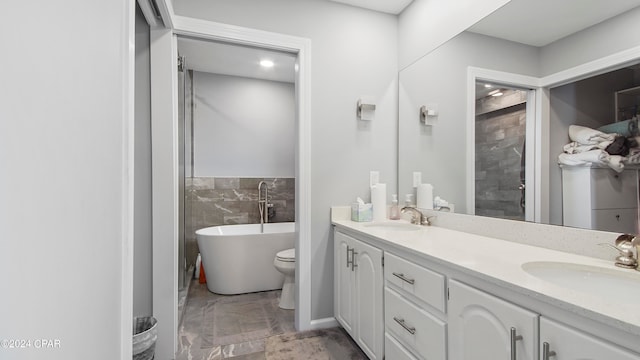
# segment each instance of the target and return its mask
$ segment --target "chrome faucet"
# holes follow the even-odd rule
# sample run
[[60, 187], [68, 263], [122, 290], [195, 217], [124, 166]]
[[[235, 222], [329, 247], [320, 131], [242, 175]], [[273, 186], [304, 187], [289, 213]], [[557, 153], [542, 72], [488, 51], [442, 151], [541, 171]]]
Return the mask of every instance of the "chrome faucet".
[[619, 253], [615, 260], [615, 265], [619, 267], [631, 269], [638, 269], [638, 248], [640, 245], [640, 239], [636, 236], [628, 234], [621, 234], [615, 241], [615, 245], [604, 243], [598, 244], [611, 247], [617, 250]]
[[412, 214], [411, 224], [421, 225], [425, 225], [427, 226], [431, 225], [430, 220], [429, 222], [430, 217], [426, 217], [422, 212], [413, 206], [406, 206], [401, 209], [401, 213], [411, 212]]

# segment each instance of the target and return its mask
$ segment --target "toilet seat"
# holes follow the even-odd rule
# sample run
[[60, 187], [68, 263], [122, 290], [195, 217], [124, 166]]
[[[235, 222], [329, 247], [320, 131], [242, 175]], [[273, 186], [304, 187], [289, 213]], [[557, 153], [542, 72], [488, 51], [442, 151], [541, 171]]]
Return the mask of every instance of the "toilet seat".
[[276, 254], [276, 258], [278, 261], [287, 262], [295, 262], [295, 248], [291, 249], [282, 250]]

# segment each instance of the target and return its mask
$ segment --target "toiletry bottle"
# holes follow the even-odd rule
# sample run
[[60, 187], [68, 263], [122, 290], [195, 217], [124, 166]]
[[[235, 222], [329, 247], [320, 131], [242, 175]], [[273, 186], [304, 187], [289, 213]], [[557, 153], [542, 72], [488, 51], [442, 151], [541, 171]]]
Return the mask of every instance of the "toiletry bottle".
[[406, 194], [405, 197], [405, 206], [408, 207], [414, 207], [412, 199], [413, 195], [414, 194]]
[[393, 198], [392, 203], [390, 210], [390, 214], [389, 218], [392, 220], [396, 220], [400, 219], [400, 211], [398, 205], [398, 203], [397, 194], [392, 194]]

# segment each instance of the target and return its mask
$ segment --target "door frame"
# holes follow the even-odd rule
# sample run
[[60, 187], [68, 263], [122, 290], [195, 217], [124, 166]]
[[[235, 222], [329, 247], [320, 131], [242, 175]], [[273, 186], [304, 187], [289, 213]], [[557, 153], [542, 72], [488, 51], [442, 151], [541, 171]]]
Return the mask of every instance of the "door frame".
[[172, 358], [177, 350], [178, 313], [177, 282], [178, 265], [177, 258], [178, 155], [177, 104], [177, 36], [186, 36], [197, 39], [221, 41], [233, 44], [247, 45], [297, 54], [296, 71], [296, 155], [295, 160], [296, 190], [296, 295], [295, 326], [300, 332], [311, 328], [311, 178], [311, 109], [311, 43], [309, 39], [174, 15], [171, 18], [171, 29], [152, 30], [151, 39], [152, 125], [153, 227], [153, 313], [158, 320], [158, 336], [156, 352], [162, 357]]
[[537, 151], [540, 147], [536, 141], [540, 138], [539, 134], [540, 114], [539, 107], [542, 102], [538, 99], [542, 91], [539, 86], [539, 79], [535, 77], [469, 66], [467, 70], [467, 132], [466, 136], [467, 152], [467, 174], [466, 178], [467, 200], [467, 214], [475, 215], [475, 146], [471, 146], [475, 141], [475, 121], [476, 117], [475, 104], [475, 87], [477, 81], [483, 81], [502, 84], [520, 88], [527, 89], [526, 132], [525, 138], [526, 144], [525, 154], [527, 163], [534, 164], [534, 171], [525, 171], [525, 182], [528, 186], [525, 193], [525, 220], [538, 222], [540, 218], [540, 170], [540, 157]]

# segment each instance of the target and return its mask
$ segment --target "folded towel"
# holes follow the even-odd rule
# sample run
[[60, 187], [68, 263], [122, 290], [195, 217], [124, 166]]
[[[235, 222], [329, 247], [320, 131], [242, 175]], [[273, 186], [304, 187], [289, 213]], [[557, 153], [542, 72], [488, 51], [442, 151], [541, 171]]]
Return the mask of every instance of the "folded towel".
[[599, 143], [595, 145], [583, 145], [575, 141], [564, 145], [563, 149], [565, 153], [571, 154], [580, 153], [592, 150], [599, 149], [606, 149], [614, 141], [604, 141]]
[[613, 141], [618, 134], [613, 133], [607, 134], [597, 130], [582, 126], [576, 125], [569, 125], [569, 136], [571, 140], [579, 143], [582, 145], [596, 145], [599, 143], [606, 141]]
[[564, 153], [559, 155], [558, 159], [561, 164], [570, 165], [583, 165], [600, 164], [604, 164], [608, 155], [607, 156], [606, 152], [600, 149], [595, 149], [597, 150], [592, 150], [574, 154], [570, 154]]
[[575, 154], [571, 154], [563, 153], [558, 156], [558, 160], [559, 164], [574, 166], [582, 166], [603, 165], [608, 166], [618, 172], [624, 171], [623, 157], [618, 155], [610, 155], [603, 150], [597, 149]]

